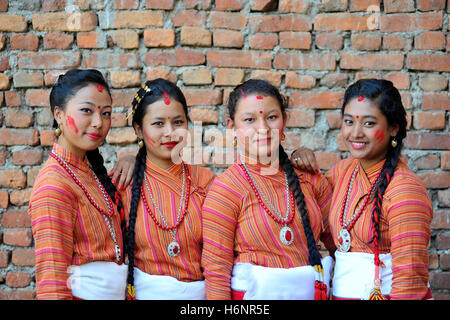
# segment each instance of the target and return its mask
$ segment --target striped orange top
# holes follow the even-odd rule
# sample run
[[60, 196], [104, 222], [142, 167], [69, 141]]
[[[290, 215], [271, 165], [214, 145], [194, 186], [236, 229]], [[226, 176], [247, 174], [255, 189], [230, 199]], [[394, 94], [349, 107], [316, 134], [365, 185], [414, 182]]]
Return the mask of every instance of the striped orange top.
[[[428, 272], [428, 247], [430, 239], [430, 226], [433, 213], [431, 201], [427, 191], [419, 179], [401, 159], [384, 194], [380, 224], [379, 253], [391, 253], [392, 259], [393, 282], [390, 295], [391, 299], [421, 299], [427, 294]], [[325, 175], [334, 186], [334, 190], [330, 214], [330, 226], [334, 241], [338, 245], [338, 234], [341, 229], [341, 225], [339, 221], [346, 191], [353, 172], [360, 160], [349, 158], [339, 162]], [[385, 160], [384, 160], [365, 171], [360, 165], [354, 181], [349, 202], [349, 209], [344, 219], [346, 222], [364, 200], [372, 183], [374, 183], [378, 174], [381, 170]], [[373, 201], [370, 201], [350, 232], [352, 243], [351, 251], [373, 253], [373, 247], [370, 243], [373, 235], [372, 230], [372, 220]]]
[[[191, 179], [190, 194], [187, 214], [176, 230], [177, 241], [180, 245], [180, 254], [176, 257], [171, 257], [166, 249], [172, 240], [170, 232], [159, 228], [145, 208], [141, 197], [138, 205], [135, 229], [135, 243], [134, 252], [135, 266], [144, 272], [155, 275], [168, 275], [185, 282], [203, 280], [203, 275], [200, 268], [202, 239], [201, 208], [207, 192], [215, 176], [210, 170], [197, 166], [187, 165], [186, 179]], [[147, 159], [145, 173], [154, 199], [163, 214], [169, 226], [175, 225], [177, 220], [177, 214], [181, 196], [182, 186], [182, 164], [174, 165], [167, 170], [161, 169]], [[159, 223], [164, 225], [160, 216], [156, 210], [144, 182], [142, 183], [149, 208]], [[122, 196], [125, 206], [129, 207], [131, 200], [131, 185]]]
[[[67, 286], [68, 277], [67, 268], [71, 265], [80, 265], [96, 261], [116, 262], [116, 257], [114, 243], [103, 216], [91, 203], [82, 190], [59, 163], [53, 157], [49, 157], [41, 169], [35, 181], [30, 200], [28, 212], [31, 218], [32, 228], [35, 244], [37, 299], [72, 299], [72, 292]], [[108, 206], [95, 180], [87, 160], [81, 160], [58, 144], [54, 144], [53, 151], [68, 164], [100, 207], [108, 213]], [[123, 257], [122, 235], [120, 225], [120, 217], [115, 206], [113, 206], [114, 214], [111, 219]]]
[[[308, 260], [309, 253], [299, 211], [295, 204], [295, 217], [289, 225], [292, 229], [294, 234], [294, 242], [289, 245], [284, 245], [279, 238], [279, 233], [283, 225], [276, 222], [272, 217], [268, 215], [259, 203], [256, 195], [247, 181], [243, 172], [236, 162], [214, 181], [203, 205], [203, 239], [204, 243], [202, 261], [206, 283], [207, 299], [230, 299], [231, 295], [230, 283], [233, 265], [240, 262], [246, 262], [267, 267], [288, 268], [309, 265]], [[319, 237], [329, 249], [334, 246], [328, 231], [328, 212], [331, 201], [332, 189], [325, 177], [320, 174], [313, 175], [303, 171], [296, 171], [299, 178], [316, 243]], [[247, 164], [248, 159], [243, 158], [257, 184], [276, 209], [285, 216], [286, 206], [285, 174], [280, 170], [274, 175], [260, 175], [260, 169], [265, 166], [258, 164]]]

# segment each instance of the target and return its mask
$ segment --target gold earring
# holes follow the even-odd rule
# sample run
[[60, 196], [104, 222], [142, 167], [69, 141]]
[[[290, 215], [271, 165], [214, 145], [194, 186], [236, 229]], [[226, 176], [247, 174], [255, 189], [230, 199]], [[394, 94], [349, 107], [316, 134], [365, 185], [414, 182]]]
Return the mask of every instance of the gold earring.
[[233, 142], [233, 147], [237, 147], [237, 139], [238, 138], [234, 137]]
[[59, 127], [55, 129], [55, 134], [58, 138], [60, 136], [62, 132], [60, 128]]
[[144, 141], [143, 140], [139, 140], [138, 144], [139, 148], [143, 148], [144, 146]]
[[398, 144], [395, 138], [393, 138], [391, 142], [392, 147], [395, 148], [396, 148], [396, 147]]
[[283, 141], [285, 141], [286, 137], [284, 133], [282, 133], [280, 140]]

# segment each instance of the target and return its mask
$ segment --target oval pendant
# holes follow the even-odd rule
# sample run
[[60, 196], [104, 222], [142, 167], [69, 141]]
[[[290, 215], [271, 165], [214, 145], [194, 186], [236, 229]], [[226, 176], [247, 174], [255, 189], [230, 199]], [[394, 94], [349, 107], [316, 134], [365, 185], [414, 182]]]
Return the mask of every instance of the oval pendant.
[[351, 244], [351, 240], [350, 233], [344, 228], [340, 230], [338, 238], [340, 252], [347, 252], [350, 250]]
[[177, 241], [173, 241], [168, 245], [167, 250], [170, 256], [175, 257], [179, 255], [180, 251], [180, 246], [178, 242]]
[[288, 245], [292, 244], [294, 237], [292, 229], [289, 227], [285, 226], [281, 229], [280, 234], [280, 240], [283, 244]]

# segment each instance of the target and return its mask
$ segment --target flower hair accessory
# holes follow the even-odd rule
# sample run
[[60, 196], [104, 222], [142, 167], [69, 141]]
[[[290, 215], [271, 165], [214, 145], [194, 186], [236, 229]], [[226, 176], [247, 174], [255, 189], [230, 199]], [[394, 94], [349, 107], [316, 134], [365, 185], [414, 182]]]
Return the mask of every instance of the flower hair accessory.
[[146, 96], [144, 95], [151, 93], [152, 90], [146, 85], [148, 84], [144, 84], [140, 90], [136, 93], [132, 102], [132, 107], [126, 118], [128, 120], [129, 117], [133, 114], [143, 98]]

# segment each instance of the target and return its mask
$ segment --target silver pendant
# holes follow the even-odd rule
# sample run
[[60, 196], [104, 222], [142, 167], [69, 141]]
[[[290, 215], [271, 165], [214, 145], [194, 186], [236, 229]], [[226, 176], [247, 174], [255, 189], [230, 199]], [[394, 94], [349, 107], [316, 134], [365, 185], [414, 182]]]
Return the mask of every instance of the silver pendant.
[[168, 252], [171, 257], [175, 257], [179, 255], [180, 251], [180, 246], [178, 242], [177, 241], [173, 241], [168, 245], [167, 250]]
[[351, 244], [351, 239], [350, 234], [347, 229], [344, 228], [340, 230], [338, 238], [339, 248], [341, 252], [347, 252], [350, 250]]
[[292, 229], [289, 227], [285, 226], [281, 229], [280, 234], [280, 240], [283, 244], [288, 245], [292, 244], [292, 243], [294, 239], [294, 235]]
[[120, 262], [121, 260], [121, 251], [119, 246], [117, 245], [115, 245], [115, 250], [116, 258], [117, 262]]

